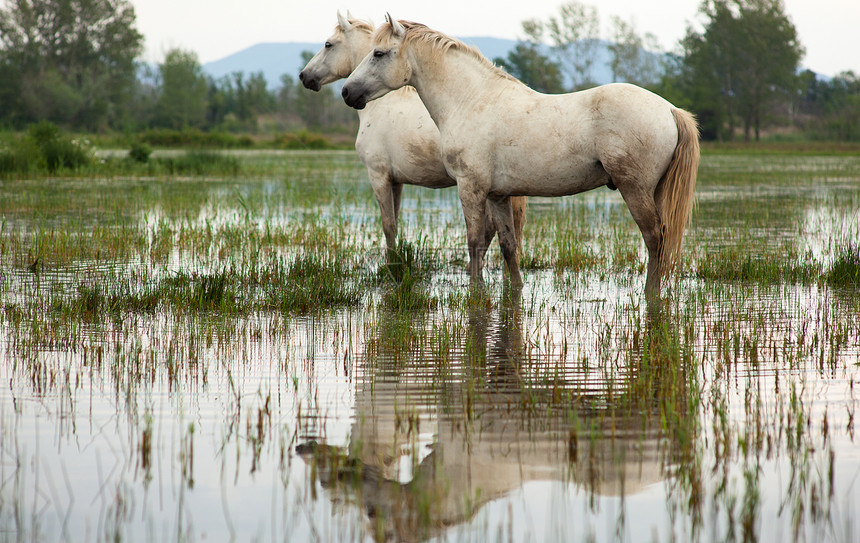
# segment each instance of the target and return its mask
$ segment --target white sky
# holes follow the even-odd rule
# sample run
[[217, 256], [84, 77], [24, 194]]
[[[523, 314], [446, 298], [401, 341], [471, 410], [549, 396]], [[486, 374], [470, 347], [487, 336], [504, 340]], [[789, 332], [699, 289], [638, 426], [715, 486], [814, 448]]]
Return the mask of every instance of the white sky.
[[[377, 24], [382, 23], [385, 11], [390, 11], [393, 17], [415, 21], [454, 36], [487, 36], [515, 39], [522, 38], [521, 21], [532, 18], [545, 19], [555, 14], [564, 0], [422, 0], [350, 0], [131, 0], [137, 15], [137, 28], [145, 37], [145, 60], [156, 62], [163, 60], [164, 52], [174, 47], [195, 51], [203, 63], [217, 60], [254, 44], [264, 42], [305, 42], [322, 43], [330, 34], [336, 22], [336, 11], [349, 9], [357, 18], [369, 18]], [[783, 0], [787, 12], [797, 29], [806, 53], [801, 65], [831, 76], [846, 70], [860, 71], [860, 0]], [[689, 23], [698, 26], [702, 19], [697, 14], [700, 0], [580, 0], [584, 3], [597, 6], [604, 32], [608, 29], [610, 15], [617, 15], [627, 20], [633, 19], [640, 34], [653, 33], [665, 50], [675, 50]]]

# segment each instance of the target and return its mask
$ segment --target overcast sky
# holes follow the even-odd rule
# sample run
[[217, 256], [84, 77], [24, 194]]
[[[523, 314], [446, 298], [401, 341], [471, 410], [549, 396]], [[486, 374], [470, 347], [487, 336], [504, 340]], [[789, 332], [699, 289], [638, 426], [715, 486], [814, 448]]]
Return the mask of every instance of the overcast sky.
[[[349, 9], [358, 18], [369, 18], [377, 24], [383, 21], [384, 13], [389, 10], [393, 17], [415, 21], [454, 36], [489, 36], [514, 39], [522, 38], [521, 21], [532, 18], [544, 19], [556, 13], [563, 0], [495, 0], [491, 1], [437, 0], [352, 0], [348, 2], [323, 0], [130, 0], [136, 9], [138, 30], [145, 36], [145, 61], [160, 62], [167, 50], [177, 47], [196, 52], [203, 63], [217, 60], [256, 43], [292, 41], [322, 43], [336, 25], [336, 11]], [[860, 71], [860, 0], [783, 0], [788, 14], [798, 31], [800, 39], [807, 51], [801, 65], [831, 76], [846, 70]], [[688, 25], [700, 27], [699, 0], [658, 0], [651, 2], [640, 0], [587, 0], [582, 2], [597, 6], [605, 35], [610, 15], [634, 21], [639, 34], [653, 33], [664, 50], [675, 50]]]

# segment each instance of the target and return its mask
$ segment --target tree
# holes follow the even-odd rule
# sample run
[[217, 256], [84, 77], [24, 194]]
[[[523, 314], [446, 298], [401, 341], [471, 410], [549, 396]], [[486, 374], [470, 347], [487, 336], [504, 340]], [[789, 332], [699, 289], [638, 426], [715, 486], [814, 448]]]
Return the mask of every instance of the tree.
[[[296, 112], [306, 127], [316, 129], [334, 124], [337, 110], [342, 108], [348, 109], [339, 96], [335, 96], [332, 85], [325, 85], [317, 92], [300, 89], [295, 92], [292, 104]], [[302, 58], [305, 66], [315, 54], [310, 51], [302, 51]]]
[[614, 81], [622, 81], [636, 84], [645, 87], [650, 87], [658, 82], [663, 72], [658, 53], [652, 52], [658, 50], [656, 43], [656, 37], [652, 34], [647, 34], [643, 37], [637, 33], [633, 22], [628, 22], [616, 16], [611, 16], [610, 21], [612, 29], [612, 39], [607, 47], [612, 56], [610, 63]]
[[545, 23], [535, 19], [523, 22], [523, 28], [534, 42], [543, 42], [546, 35], [549, 39], [554, 51], [559, 55], [562, 69], [567, 72], [575, 90], [595, 85], [591, 70], [596, 58], [599, 45], [599, 18], [595, 7], [582, 4], [576, 1], [571, 1], [560, 6], [558, 16], [552, 16]]
[[516, 45], [515, 49], [509, 52], [506, 59], [497, 58], [493, 61], [534, 90], [545, 93], [560, 93], [564, 92], [563, 80], [559, 63], [551, 60], [540, 52], [539, 45], [532, 42], [521, 42]]
[[171, 49], [165, 56], [164, 62], [159, 66], [160, 78], [160, 91], [158, 95], [158, 106], [156, 118], [157, 125], [175, 129], [198, 128], [202, 126], [206, 118], [207, 106], [206, 102], [208, 86], [196, 53], [179, 49]]
[[860, 75], [851, 71], [843, 72], [828, 80], [821, 80], [812, 72], [807, 70], [800, 76], [805, 84], [800, 105], [801, 113], [810, 118], [808, 127], [814, 137], [847, 141], [860, 141]]
[[740, 28], [737, 42], [739, 66], [735, 78], [738, 100], [738, 109], [743, 121], [745, 140], [750, 141], [751, 131], [755, 132], [755, 140], [759, 140], [761, 126], [769, 112], [769, 108], [776, 103], [790, 101], [799, 87], [798, 69], [804, 50], [799, 41], [796, 30], [784, 11], [782, 0], [748, 0], [739, 4], [738, 24]]
[[0, 72], [14, 76], [0, 78], [0, 96], [13, 98], [15, 110], [12, 120], [8, 110], [0, 110], [8, 119], [18, 124], [44, 119], [93, 130], [123, 118], [126, 104], [132, 99], [135, 79], [135, 60], [141, 52], [143, 36], [136, 30], [134, 9], [127, 0], [12, 0], [8, 8], [0, 10]]
[[743, 124], [745, 139], [750, 140], [753, 132], [759, 140], [761, 127], [769, 120], [767, 116], [780, 101], [790, 100], [799, 83], [797, 70], [803, 51], [793, 24], [785, 14], [781, 0], [705, 0], [700, 10], [707, 20], [702, 34], [689, 28], [683, 44], [691, 85], [698, 96], [700, 107], [708, 111], [716, 125], [711, 127], [717, 138], [732, 137], [735, 129], [735, 118], [739, 117]]

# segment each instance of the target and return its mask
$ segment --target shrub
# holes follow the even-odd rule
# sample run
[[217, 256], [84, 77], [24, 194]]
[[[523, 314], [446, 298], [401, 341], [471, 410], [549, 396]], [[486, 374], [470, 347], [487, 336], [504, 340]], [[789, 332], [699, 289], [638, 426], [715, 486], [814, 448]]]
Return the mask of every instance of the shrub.
[[320, 134], [309, 132], [304, 129], [294, 134], [288, 133], [279, 135], [274, 138], [274, 145], [279, 148], [291, 150], [296, 149], [313, 149], [315, 150], [332, 148], [332, 146], [326, 137]]
[[129, 151], [129, 157], [136, 162], [143, 163], [147, 162], [152, 152], [152, 148], [144, 142], [133, 142]]
[[246, 136], [239, 137], [225, 132], [205, 132], [195, 129], [175, 130], [163, 129], [147, 130], [141, 137], [141, 142], [158, 147], [167, 147], [216, 148], [220, 149], [241, 148], [247, 148], [253, 146], [253, 140]]
[[47, 121], [42, 121], [29, 126], [27, 138], [34, 143], [40, 154], [44, 166], [49, 173], [54, 173], [62, 168], [74, 170], [92, 164], [93, 160], [89, 147], [86, 142], [76, 141], [61, 134], [57, 126]]
[[86, 141], [76, 140], [62, 134], [58, 126], [46, 121], [30, 125], [25, 136], [11, 141], [4, 147], [0, 147], [0, 176], [23, 175], [41, 171], [52, 174], [62, 169], [77, 170], [83, 167], [92, 165], [94, 161], [90, 146]]

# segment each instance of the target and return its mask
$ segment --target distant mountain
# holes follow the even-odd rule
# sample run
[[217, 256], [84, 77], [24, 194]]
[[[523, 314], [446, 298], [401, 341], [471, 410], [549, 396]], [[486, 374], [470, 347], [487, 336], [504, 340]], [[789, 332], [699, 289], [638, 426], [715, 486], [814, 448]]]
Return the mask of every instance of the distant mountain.
[[[281, 86], [281, 76], [286, 73], [297, 80], [299, 72], [304, 66], [301, 55], [304, 50], [315, 53], [322, 47], [323, 43], [293, 42], [282, 43], [261, 43], [247, 48], [216, 61], [205, 63], [202, 70], [216, 79], [241, 71], [247, 75], [258, 72], [262, 72], [271, 91]], [[465, 37], [460, 39], [470, 45], [477, 47], [488, 59], [506, 58], [509, 52], [515, 49], [518, 42], [514, 40], [490, 37]], [[610, 55], [605, 43], [601, 43], [592, 71], [592, 76], [598, 84], [609, 83], [612, 79], [612, 73], [609, 65]]]
[[281, 86], [281, 76], [286, 73], [297, 80], [300, 71], [304, 65], [301, 55], [303, 51], [311, 51], [315, 53], [322, 47], [323, 43], [291, 42], [283, 43], [260, 43], [239, 51], [221, 59], [203, 64], [203, 71], [216, 79], [229, 75], [235, 72], [242, 72], [246, 75], [262, 71], [270, 90], [276, 89]]

